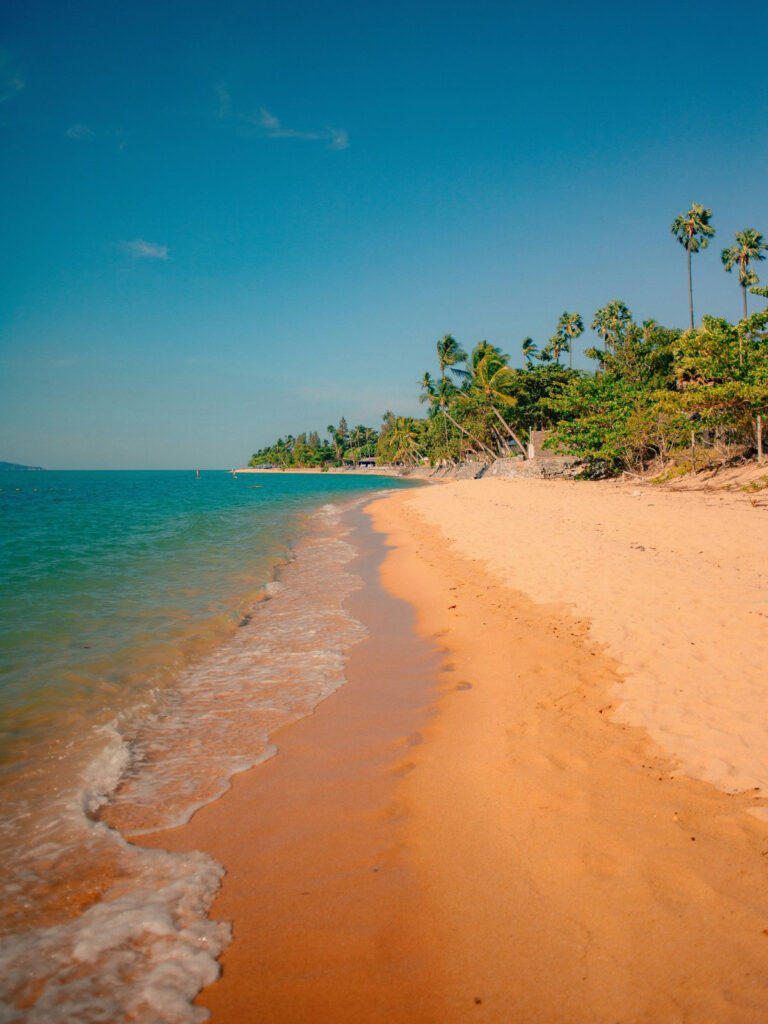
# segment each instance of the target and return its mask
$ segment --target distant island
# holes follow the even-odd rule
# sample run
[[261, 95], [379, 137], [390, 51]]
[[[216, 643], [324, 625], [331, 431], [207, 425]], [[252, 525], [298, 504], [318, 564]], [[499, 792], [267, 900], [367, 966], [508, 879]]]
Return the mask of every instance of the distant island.
[[42, 471], [43, 467], [12, 463], [13, 462], [0, 461], [0, 471]]

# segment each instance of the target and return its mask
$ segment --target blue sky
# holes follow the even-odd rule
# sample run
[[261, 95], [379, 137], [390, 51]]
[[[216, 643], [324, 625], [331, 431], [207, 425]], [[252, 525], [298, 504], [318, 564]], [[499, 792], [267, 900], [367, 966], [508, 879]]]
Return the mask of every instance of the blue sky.
[[524, 336], [544, 344], [562, 311], [592, 312], [613, 298], [625, 300], [637, 318], [684, 326], [687, 320], [685, 253], [668, 231], [673, 217], [696, 201], [712, 208], [716, 239], [694, 262], [695, 310], [739, 318], [738, 281], [722, 269], [718, 252], [745, 226], [767, 233], [768, 89], [762, 70], [768, 37], [765, 18], [711, 1], [636, 5], [491, 2], [306, 2], [114, 0], [29, 3], [7, 10], [0, 31], [0, 167], [4, 241], [0, 282], [0, 458], [58, 468], [227, 467], [275, 437], [346, 420], [378, 425], [383, 410], [419, 413], [417, 379], [434, 365], [434, 342], [448, 331], [468, 348], [484, 337], [518, 358]]

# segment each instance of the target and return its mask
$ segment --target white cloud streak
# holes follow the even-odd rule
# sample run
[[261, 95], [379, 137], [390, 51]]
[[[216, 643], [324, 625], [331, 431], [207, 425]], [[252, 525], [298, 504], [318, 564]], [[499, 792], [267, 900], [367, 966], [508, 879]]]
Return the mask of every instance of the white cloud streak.
[[312, 131], [302, 131], [285, 127], [277, 117], [264, 108], [261, 108], [257, 119], [251, 118], [252, 122], [257, 123], [263, 128], [269, 138], [291, 138], [309, 141], [325, 141], [330, 149], [338, 151], [348, 148], [349, 144], [348, 136], [346, 131], [332, 128]]
[[136, 258], [142, 258], [166, 260], [169, 259], [168, 247], [160, 245], [140, 239], [137, 239], [129, 242], [121, 242], [120, 247], [123, 251]]
[[66, 134], [69, 138], [77, 140], [85, 140], [94, 136], [93, 130], [86, 125], [82, 124], [76, 124], [67, 129]]
[[225, 120], [232, 120], [252, 126], [268, 138], [277, 139], [294, 139], [313, 142], [324, 142], [327, 148], [336, 151], [347, 149], [350, 145], [348, 133], [344, 130], [331, 127], [313, 130], [300, 130], [285, 126], [279, 118], [262, 106], [257, 113], [241, 114], [234, 111], [230, 93], [223, 85], [217, 85], [216, 90], [218, 101], [218, 118]]

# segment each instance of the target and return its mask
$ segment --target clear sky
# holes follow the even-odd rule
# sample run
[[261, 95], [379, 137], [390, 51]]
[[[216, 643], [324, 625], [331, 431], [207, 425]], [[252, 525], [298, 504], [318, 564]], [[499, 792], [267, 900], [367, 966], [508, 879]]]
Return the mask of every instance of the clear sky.
[[231, 467], [277, 436], [346, 420], [378, 426], [383, 410], [419, 414], [417, 379], [434, 365], [435, 340], [450, 331], [467, 349], [484, 337], [519, 359], [526, 334], [544, 344], [562, 311], [579, 311], [589, 322], [595, 309], [618, 297], [637, 317], [685, 327], [688, 317], [685, 254], [669, 232], [672, 219], [696, 201], [712, 208], [716, 237], [694, 260], [695, 311], [739, 318], [740, 294], [736, 277], [724, 273], [718, 254], [738, 229], [753, 227], [768, 235], [768, 93], [765, 66], [768, 20], [757, 11], [713, 2], [578, 3], [477, 0], [188, 0], [169, 4], [161, 0], [30, 1], [6, 5], [0, 28], [0, 194], [4, 211], [0, 303], [0, 459], [59, 468]]

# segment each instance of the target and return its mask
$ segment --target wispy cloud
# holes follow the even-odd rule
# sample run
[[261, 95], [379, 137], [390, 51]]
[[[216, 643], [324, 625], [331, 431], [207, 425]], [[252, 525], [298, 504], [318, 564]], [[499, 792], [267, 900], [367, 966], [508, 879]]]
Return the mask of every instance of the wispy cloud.
[[260, 125], [265, 131], [268, 138], [291, 138], [310, 141], [325, 141], [330, 149], [337, 150], [346, 149], [349, 145], [349, 140], [346, 131], [328, 127], [320, 130], [306, 131], [298, 130], [284, 126], [280, 119], [262, 107], [257, 117], [250, 119]]
[[137, 258], [142, 258], [166, 260], [169, 259], [168, 247], [160, 245], [140, 239], [136, 239], [129, 242], [125, 241], [120, 243], [121, 250]]
[[86, 125], [77, 123], [66, 130], [66, 134], [69, 138], [77, 140], [83, 140], [91, 138], [94, 136], [94, 131]]
[[0, 49], [0, 102], [5, 102], [24, 89], [25, 83], [21, 75], [7, 51]]
[[230, 120], [253, 127], [268, 138], [279, 139], [293, 139], [316, 142], [324, 142], [329, 150], [340, 151], [350, 146], [348, 133], [344, 130], [331, 127], [311, 130], [301, 130], [284, 125], [280, 118], [261, 106], [257, 112], [244, 114], [234, 111], [230, 92], [220, 84], [216, 89], [219, 104], [218, 109], [218, 118], [225, 120]]

